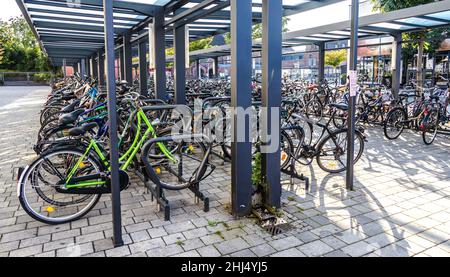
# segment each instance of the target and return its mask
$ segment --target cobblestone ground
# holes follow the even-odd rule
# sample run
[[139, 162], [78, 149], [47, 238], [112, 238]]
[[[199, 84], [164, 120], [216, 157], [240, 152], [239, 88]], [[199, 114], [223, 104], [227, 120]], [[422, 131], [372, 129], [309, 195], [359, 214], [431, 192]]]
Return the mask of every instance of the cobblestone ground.
[[300, 169], [311, 179], [311, 191], [305, 192], [303, 183], [297, 181], [294, 186], [286, 185], [283, 191], [283, 208], [285, 218], [294, 228], [284, 234], [272, 236], [255, 224], [255, 219], [235, 220], [229, 213], [230, 191], [229, 166], [223, 166], [201, 185], [201, 189], [211, 198], [211, 212], [204, 213], [201, 206], [194, 203], [192, 194], [185, 192], [176, 192], [169, 195], [172, 206], [172, 217], [170, 222], [164, 222], [162, 213], [156, 211], [156, 206], [141, 184], [135, 179], [131, 188], [122, 193], [122, 203], [125, 247], [114, 248], [110, 238], [112, 234], [110, 199], [106, 195], [95, 209], [84, 218], [73, 223], [56, 226], [48, 226], [33, 220], [20, 208], [16, 194], [16, 182], [12, 180], [12, 168], [26, 164], [34, 156], [31, 148], [35, 140], [38, 123], [38, 113], [49, 89], [37, 88], [0, 88], [0, 224], [0, 256], [207, 256], [444, 256], [450, 256], [450, 174], [449, 165], [450, 137], [439, 136], [435, 145], [427, 147], [423, 144], [419, 135], [408, 132], [397, 141], [386, 141], [379, 127], [369, 127], [367, 132], [369, 141], [364, 156], [355, 169], [355, 192], [346, 192], [343, 175], [327, 175], [314, 164]]

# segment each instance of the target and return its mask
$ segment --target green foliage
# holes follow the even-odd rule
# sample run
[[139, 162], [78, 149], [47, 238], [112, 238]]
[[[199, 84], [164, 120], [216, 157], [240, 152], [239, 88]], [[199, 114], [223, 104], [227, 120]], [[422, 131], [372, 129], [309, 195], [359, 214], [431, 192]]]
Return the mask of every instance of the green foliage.
[[33, 75], [33, 77], [35, 82], [44, 83], [49, 83], [52, 77], [53, 76], [49, 73], [37, 73]]
[[[252, 27], [252, 39], [258, 39], [262, 38], [262, 24], [260, 23], [261, 24], [257, 24]], [[287, 17], [283, 17], [282, 22], [282, 32], [288, 32], [289, 30], [287, 27], [288, 24], [290, 19]], [[225, 34], [225, 40], [226, 44], [230, 44], [231, 42], [231, 32], [230, 34], [229, 32]]]
[[177, 240], [176, 243], [176, 245], [181, 246], [185, 244], [183, 241], [179, 240]]
[[[213, 41], [213, 37], [208, 37], [210, 38], [201, 39], [196, 41], [190, 42], [189, 47], [189, 51], [194, 51], [199, 50], [206, 49], [211, 47], [211, 42]], [[166, 50], [166, 55], [169, 56], [173, 56], [174, 54], [174, 48], [169, 48], [167, 49]]]
[[201, 39], [196, 41], [190, 42], [189, 49], [190, 51], [194, 51], [199, 50], [206, 49], [211, 47], [211, 42], [213, 41], [213, 37], [208, 37], [210, 38]]
[[23, 17], [16, 17], [6, 21], [0, 21], [0, 69], [4, 69], [20, 71], [50, 71], [51, 67], [48, 59], [41, 50], [38, 43], [26, 21]]
[[257, 186], [261, 185], [262, 179], [262, 174], [261, 170], [262, 164], [262, 154], [259, 152], [258, 152], [252, 156], [252, 183], [254, 187], [259, 187]]
[[0, 41], [0, 63], [1, 65], [4, 58], [4, 55], [5, 51], [3, 47], [2, 48], [2, 44]]
[[383, 12], [388, 12], [396, 10], [401, 9], [407, 8], [419, 5], [424, 4], [435, 2], [435, 0], [371, 0], [374, 5], [374, 10], [377, 10]]
[[[402, 53], [405, 60], [409, 60], [414, 57], [417, 52], [419, 41], [424, 40], [424, 51], [431, 54], [434, 54], [444, 40], [450, 36], [450, 31], [448, 27], [443, 27], [430, 30], [423, 31], [411, 33], [405, 33], [402, 35], [404, 41], [413, 41], [415, 42], [404, 43]], [[388, 12], [420, 5], [436, 2], [436, 0], [371, 0], [374, 5], [374, 10], [384, 12]]]
[[331, 66], [336, 69], [339, 66], [344, 62], [347, 60], [347, 50], [343, 49], [339, 50], [327, 51], [325, 54], [325, 64], [329, 66]]
[[215, 234], [224, 240], [225, 240], [225, 238], [222, 232], [221, 231], [217, 231], [213, 234]]
[[216, 227], [219, 223], [219, 222], [212, 220], [208, 220], [208, 225], [211, 227]]

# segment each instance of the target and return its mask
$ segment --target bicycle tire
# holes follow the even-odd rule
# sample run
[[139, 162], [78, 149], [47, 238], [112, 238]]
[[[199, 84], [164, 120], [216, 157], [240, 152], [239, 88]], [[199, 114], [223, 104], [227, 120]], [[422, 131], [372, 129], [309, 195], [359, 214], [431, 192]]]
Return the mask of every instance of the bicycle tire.
[[[347, 134], [349, 130], [345, 129], [343, 129], [333, 132], [324, 138], [320, 143], [317, 148], [319, 154], [316, 156], [316, 160], [320, 168], [326, 172], [331, 173], [339, 173], [343, 172], [347, 170], [346, 164], [339, 160], [344, 166], [344, 168], [335, 170], [327, 168], [324, 164], [321, 158], [322, 157], [323, 149], [327, 142], [331, 139], [335, 138], [337, 135], [342, 134]], [[365, 140], [363, 135], [359, 131], [355, 131], [355, 140], [357, 139], [359, 142], [360, 147], [357, 154], [354, 157], [354, 165], [358, 162], [362, 155], [364, 151], [365, 145]], [[346, 157], [347, 153], [346, 148], [345, 151], [340, 155]], [[344, 142], [347, 143], [347, 138], [346, 136]], [[332, 142], [336, 145], [334, 141]]]
[[[403, 132], [405, 125], [404, 123], [407, 119], [407, 115], [405, 111], [401, 108], [397, 107], [399, 108], [395, 108], [388, 113], [384, 121], [383, 126], [384, 133], [385, 137], [389, 139], [390, 140], [394, 140], [398, 138]], [[397, 133], [391, 134], [388, 129], [392, 127], [388, 125], [393, 123], [393, 127], [397, 128]], [[393, 117], [395, 116], [401, 116], [399, 117]]]
[[[26, 197], [25, 187], [26, 183], [35, 169], [45, 158], [51, 155], [55, 155], [64, 153], [68, 153], [80, 155], [84, 155], [84, 150], [75, 147], [73, 148], [61, 147], [61, 148], [52, 149], [43, 154], [36, 158], [22, 174], [18, 183], [18, 195], [19, 201], [22, 207], [27, 214], [36, 220], [51, 225], [55, 225], [62, 224], [74, 221], [84, 216], [92, 210], [96, 205], [100, 199], [102, 194], [92, 194], [93, 198], [86, 207], [76, 214], [58, 219], [50, 219], [41, 215], [34, 211], [34, 210], [29, 203]], [[93, 155], [88, 155], [89, 162], [95, 164], [95, 165], [99, 171], [104, 171], [105, 169], [102, 163]], [[44, 201], [49, 202], [44, 199]]]
[[[430, 118], [432, 118], [433, 122], [429, 123], [423, 123], [426, 124], [425, 129], [422, 133], [422, 138], [425, 145], [432, 145], [436, 138], [439, 125], [439, 118], [440, 116], [438, 111], [435, 110], [430, 112], [429, 117]], [[427, 134], [431, 134], [431, 137], [428, 137]]]

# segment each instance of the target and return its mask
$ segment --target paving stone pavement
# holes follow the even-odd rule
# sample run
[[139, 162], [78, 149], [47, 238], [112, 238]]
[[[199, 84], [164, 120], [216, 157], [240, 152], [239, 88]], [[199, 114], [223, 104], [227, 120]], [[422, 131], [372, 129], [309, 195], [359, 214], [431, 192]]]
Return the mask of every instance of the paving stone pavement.
[[201, 184], [201, 189], [211, 200], [211, 211], [205, 214], [200, 205], [196, 205], [191, 193], [185, 191], [168, 193], [172, 206], [172, 217], [170, 222], [166, 222], [149, 195], [136, 178], [132, 178], [132, 186], [122, 193], [122, 215], [125, 246], [115, 249], [112, 242], [111, 205], [110, 197], [104, 196], [95, 208], [84, 218], [72, 223], [55, 226], [47, 226], [32, 219], [21, 209], [16, 194], [16, 182], [12, 180], [12, 169], [26, 164], [35, 157], [31, 149], [36, 137], [39, 111], [49, 90], [41, 87], [0, 87], [0, 182], [0, 256], [89, 256], [93, 257], [116, 256], [245, 256], [375, 256], [450, 256], [450, 138], [440, 135], [433, 146], [425, 146], [422, 142], [420, 135], [407, 131], [397, 141], [389, 141], [384, 138], [379, 127], [369, 126], [366, 131], [368, 138], [365, 154], [355, 169], [355, 190], [350, 192], [345, 190], [344, 175], [330, 175], [320, 170], [316, 164], [299, 168], [311, 181], [311, 188], [307, 193], [302, 182], [283, 186], [283, 204], [284, 217], [294, 228], [287, 233], [272, 236], [258, 226], [252, 218], [234, 219], [230, 214], [230, 165], [220, 166], [215, 173]]

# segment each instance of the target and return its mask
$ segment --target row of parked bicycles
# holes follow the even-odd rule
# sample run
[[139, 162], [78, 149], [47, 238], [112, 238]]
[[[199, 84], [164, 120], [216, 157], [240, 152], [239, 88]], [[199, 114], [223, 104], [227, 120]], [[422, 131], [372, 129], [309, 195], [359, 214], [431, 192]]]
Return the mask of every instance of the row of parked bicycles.
[[[167, 221], [170, 217], [170, 203], [165, 194], [169, 190], [189, 189], [198, 201], [203, 201], [205, 211], [209, 210], [209, 199], [200, 190], [200, 183], [210, 176], [218, 166], [222, 166], [231, 159], [231, 123], [229, 84], [224, 81], [212, 82], [192, 81], [187, 84], [186, 105], [173, 105], [170, 98], [162, 100], [154, 99], [153, 91], [149, 90], [149, 97], [141, 96], [137, 87], [129, 86], [125, 83], [117, 83], [117, 113], [120, 190], [129, 188], [131, 174], [137, 175], [149, 190], [163, 212]], [[48, 224], [60, 224], [79, 219], [95, 208], [102, 195], [111, 193], [110, 139], [108, 108], [106, 102], [106, 93], [98, 87], [94, 79], [72, 76], [55, 84], [40, 114], [40, 126], [34, 150], [38, 156], [19, 173], [18, 194], [21, 205], [28, 214], [35, 219]], [[283, 170], [299, 164], [308, 165], [315, 160], [324, 171], [334, 173], [345, 172], [347, 165], [347, 132], [342, 123], [335, 129], [338, 120], [332, 116], [323, 120], [315, 120], [316, 115], [305, 113], [302, 101], [306, 101], [306, 92], [301, 100], [295, 95], [300, 88], [311, 94], [309, 102], [322, 99], [315, 96], [329, 86], [325, 83], [318, 86], [296, 83], [296, 90], [289, 89], [293, 84], [284, 83], [283, 89], [282, 122], [280, 132], [280, 165]], [[219, 117], [225, 127], [216, 132], [223, 132], [223, 140], [213, 140], [208, 132], [192, 133], [194, 120], [186, 120], [186, 113], [194, 118], [195, 100], [201, 100], [201, 124], [203, 128]], [[355, 137], [355, 163], [362, 156], [366, 139], [363, 128], [358, 128]], [[259, 84], [254, 82], [253, 107], [257, 112], [261, 106]], [[343, 109], [342, 104], [329, 104], [335, 115]], [[258, 151], [259, 138], [253, 140], [255, 146], [253, 151]], [[321, 134], [317, 137], [312, 135], [318, 128]], [[170, 80], [167, 87], [170, 93]]]
[[[401, 90], [397, 98], [393, 94], [390, 89], [383, 87], [358, 88], [355, 116], [357, 124], [377, 124], [382, 126], [386, 138], [393, 140], [399, 138], [405, 129], [410, 129], [422, 133], [423, 142], [427, 145], [431, 145], [434, 142], [439, 131], [444, 131], [450, 121], [449, 101], [450, 93], [449, 86], [425, 88], [412, 84], [412, 87], [407, 87]], [[298, 90], [299, 94], [293, 96], [298, 99], [299, 105], [307, 116], [318, 121], [325, 117], [327, 118], [331, 117], [333, 123], [336, 128], [342, 128], [347, 124], [348, 112], [348, 93], [346, 87], [338, 88], [331, 88], [326, 85], [318, 85], [312, 93], [304, 90]]]
[[[173, 81], [167, 83], [168, 99], [155, 99], [153, 90], [149, 89], [149, 97], [138, 94], [139, 88], [121, 82], [116, 87], [120, 189], [125, 191], [130, 185], [130, 173], [139, 177], [155, 199], [166, 220], [170, 219], [170, 204], [165, 191], [190, 189], [197, 201], [203, 201], [205, 211], [209, 210], [209, 199], [200, 190], [200, 183], [210, 176], [218, 166], [222, 166], [232, 158], [231, 121], [234, 112], [231, 108], [230, 85], [227, 80], [195, 80], [187, 82], [186, 105], [173, 105], [172, 98]], [[65, 79], [55, 84], [40, 114], [40, 126], [34, 150], [38, 156], [21, 171], [18, 187], [18, 194], [21, 205], [28, 214], [35, 219], [48, 224], [60, 224], [79, 219], [95, 208], [102, 195], [111, 193], [110, 136], [108, 112], [105, 92], [97, 86], [95, 79], [85, 78], [76, 75]], [[315, 161], [321, 169], [329, 173], [340, 173], [347, 169], [347, 145], [348, 93], [346, 87], [333, 87], [325, 82], [317, 84], [285, 79], [282, 86], [281, 126], [280, 131], [280, 166], [284, 173], [294, 173], [296, 167], [309, 165]], [[355, 133], [354, 163], [358, 162], [363, 154], [366, 140], [364, 124], [382, 124], [387, 138], [397, 139], [406, 128], [413, 128], [422, 132], [425, 143], [430, 144], [434, 141], [438, 128], [448, 121], [448, 90], [433, 89], [417, 95], [416, 90], [403, 91], [396, 100], [387, 88], [380, 87], [367, 89], [359, 88], [356, 114], [357, 126]], [[258, 121], [261, 108], [261, 87], [256, 78], [253, 83], [253, 108]], [[198, 110], [197, 103], [201, 103], [200, 122], [202, 132], [194, 132]], [[223, 127], [212, 131], [204, 127], [217, 124], [219, 118]], [[259, 136], [253, 138], [254, 154], [258, 151], [260, 140]], [[220, 131], [222, 140], [215, 139]]]

